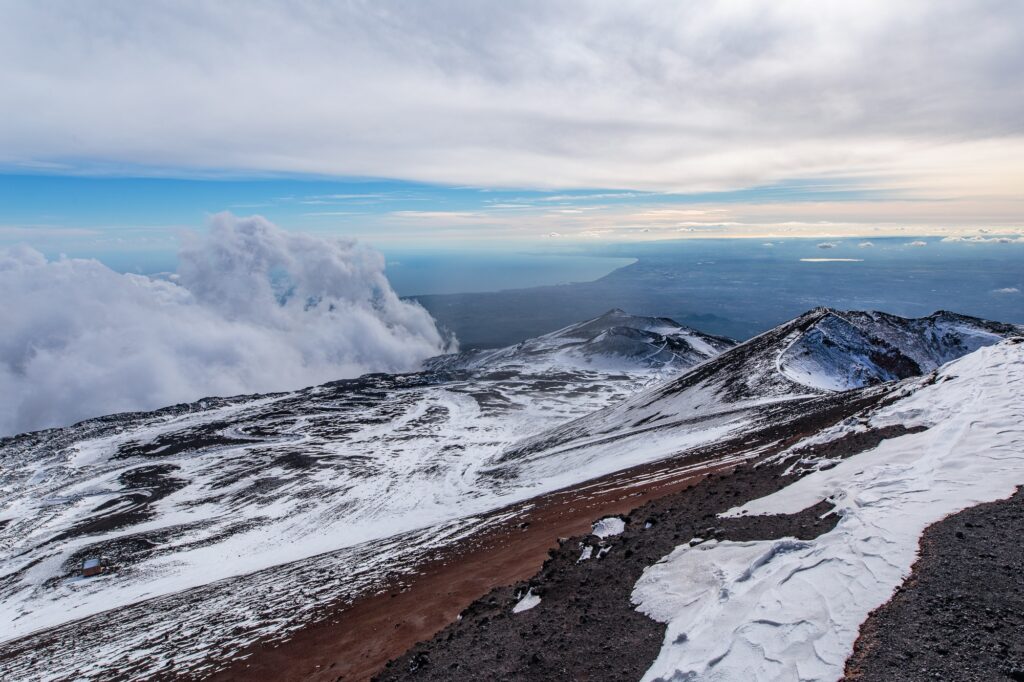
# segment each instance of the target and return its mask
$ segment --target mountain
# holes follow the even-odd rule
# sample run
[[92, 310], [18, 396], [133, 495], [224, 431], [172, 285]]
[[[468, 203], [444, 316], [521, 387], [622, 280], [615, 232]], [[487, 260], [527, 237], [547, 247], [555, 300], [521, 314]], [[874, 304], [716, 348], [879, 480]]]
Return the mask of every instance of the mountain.
[[[510, 348], [439, 357], [415, 375], [372, 375], [283, 394], [207, 399], [154, 412], [116, 415], [0, 440], [0, 593], [4, 640], [117, 607], [335, 551], [352, 555], [337, 561], [351, 580], [312, 587], [299, 575], [267, 581], [261, 601], [269, 606], [266, 618], [231, 641], [241, 645], [278, 629], [281, 610], [296, 593], [312, 594], [308, 609], [359, 589], [376, 574], [361, 565], [370, 549], [390, 571], [401, 567], [405, 555], [481, 524], [475, 515], [557, 487], [556, 481], [525, 481], [518, 487], [484, 485], [476, 473], [494, 453], [526, 436], [617, 401], [708, 358], [734, 342], [687, 329], [667, 319], [635, 317], [617, 310]], [[78, 573], [84, 559], [103, 556], [117, 569], [99, 580], [81, 580]], [[249, 597], [229, 591], [206, 602], [224, 615], [243, 609]], [[207, 622], [210, 612], [199, 609], [165, 623]], [[120, 646], [160, 631], [161, 624], [150, 624], [147, 633], [128, 633]], [[562, 472], [567, 483], [581, 480], [575, 472]], [[238, 626], [228, 614], [225, 630]]]
[[426, 367], [431, 370], [521, 368], [535, 371], [548, 367], [559, 369], [613, 369], [641, 367], [676, 369], [685, 369], [704, 361], [735, 345], [735, 340], [705, 334], [678, 324], [671, 319], [633, 316], [619, 309], [613, 309], [599, 317], [572, 325], [516, 345], [495, 350], [476, 350], [427, 360]]
[[[27, 677], [40, 656], [49, 662], [44, 679], [103, 678], [115, 662], [126, 677], [212, 673], [260, 642], [279, 642], [347, 604], [385, 592], [398, 580], [413, 586], [427, 563], [500, 530], [504, 545], [540, 532], [563, 535], [560, 518], [535, 516], [556, 504], [566, 520], [605, 494], [626, 510], [667, 482], [765, 459], [870, 410], [879, 410], [931, 385], [918, 377], [946, 362], [1021, 333], [1021, 328], [945, 313], [910, 321], [887, 315], [817, 309], [742, 344], [689, 329], [664, 318], [635, 317], [618, 310], [508, 348], [435, 357], [416, 374], [367, 376], [282, 394], [209, 399], [154, 412], [116, 415], [0, 440], [0, 622], [0, 672], [5, 679]], [[111, 569], [99, 578], [80, 577], [82, 561], [103, 556]], [[456, 561], [436, 559], [451, 571]]]
[[496, 477], [538, 476], [613, 459], [626, 465], [667, 455], [763, 425], [784, 422], [803, 415], [811, 404], [828, 403], [827, 397], [848, 390], [920, 375], [948, 361], [1021, 332], [1021, 327], [944, 312], [913, 320], [876, 312], [842, 312], [820, 307], [747, 341], [677, 377], [607, 407], [525, 439], [504, 451], [490, 471]]
[[388, 663], [378, 680], [524, 679], [755, 680], [1014, 680], [1024, 664], [1020, 637], [1024, 596], [1017, 567], [1021, 552], [1015, 532], [1024, 525], [1024, 337], [1013, 337], [973, 352], [921, 377], [832, 394], [828, 410], [818, 397], [804, 404], [804, 417], [774, 429], [766, 424], [715, 444], [716, 457], [750, 456], [724, 472], [718, 470], [686, 489], [634, 505], [610, 535], [608, 519], [559, 543], [535, 573], [482, 595], [442, 629]]
[[1012, 325], [982, 320], [944, 311], [919, 319], [906, 319], [879, 312], [851, 312], [819, 311], [820, 317], [779, 356], [778, 367], [786, 377], [798, 383], [825, 390], [843, 390], [920, 375], [984, 346], [990, 345], [1010, 335], [1019, 333], [1019, 328]]

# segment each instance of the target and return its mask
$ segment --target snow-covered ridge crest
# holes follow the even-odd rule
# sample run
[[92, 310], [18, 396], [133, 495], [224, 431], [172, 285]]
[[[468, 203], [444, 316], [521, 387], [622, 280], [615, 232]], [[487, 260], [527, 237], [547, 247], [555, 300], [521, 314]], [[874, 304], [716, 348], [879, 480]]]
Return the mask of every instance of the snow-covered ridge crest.
[[971, 506], [1008, 497], [1024, 480], [1024, 341], [1012, 339], [976, 351], [945, 366], [926, 380], [909, 380], [907, 394], [870, 416], [873, 427], [896, 423], [928, 429], [881, 442], [877, 447], [846, 459], [833, 468], [812, 473], [777, 492], [731, 510], [730, 514], [781, 514], [798, 512], [828, 498], [841, 518], [834, 529], [809, 542], [790, 538], [750, 542], [710, 542], [692, 548], [684, 545], [647, 570], [634, 588], [633, 599], [643, 613], [668, 624], [663, 650], [643, 679], [732, 680], [839, 680], [861, 624], [872, 610], [885, 602], [908, 575], [917, 553], [919, 537], [927, 526]]
[[949, 360], [1023, 331], [1022, 327], [939, 311], [925, 318], [909, 319], [878, 312], [840, 311], [820, 307], [731, 348], [677, 376], [598, 411], [525, 439], [505, 451], [495, 465], [500, 470], [506, 462], [543, 468], [550, 459], [571, 457], [583, 465], [592, 459], [640, 450], [665, 456], [748, 429], [758, 420], [773, 419], [772, 412], [786, 403], [793, 412], [805, 401], [843, 391], [920, 375]]
[[613, 309], [596, 318], [575, 324], [505, 348], [469, 351], [430, 359], [423, 364], [427, 370], [497, 369], [523, 367], [534, 369], [546, 366], [558, 369], [630, 370], [638, 367], [663, 368], [668, 372], [675, 373], [709, 359], [736, 344], [732, 339], [702, 333], [667, 318], [630, 315], [620, 309]]
[[[519, 439], [621, 400], [708, 357], [687, 352], [712, 353], [730, 341], [692, 331], [663, 318], [642, 318], [617, 311], [499, 352], [442, 356], [434, 370], [398, 375], [375, 374], [287, 393], [204, 400], [148, 413], [125, 413], [0, 440], [0, 623], [0, 642], [145, 600], [183, 594], [217, 580], [238, 580], [242, 588], [219, 588], [217, 599], [176, 613], [165, 627], [178, 626], [159, 647], [177, 660], [202, 660], [218, 637], [240, 646], [279, 627], [296, 612], [274, 610], [296, 600], [309, 610], [356, 587], [354, 580], [310, 584], [285, 567], [296, 561], [305, 567], [334, 552], [334, 568], [367, 580], [399, 567], [418, 550], [479, 526], [479, 517], [503, 506], [622, 468], [613, 457], [583, 469], [553, 460], [558, 475], [538, 479], [529, 474], [512, 483], [479, 475], [493, 456]], [[111, 647], [89, 652], [92, 665], [101, 667], [116, 651], [146, 651], [163, 631], [152, 624], [119, 623], [104, 630]], [[99, 578], [85, 580], [79, 576], [83, 558], [105, 556], [116, 569]], [[71, 674], [82, 661], [70, 655], [53, 668]], [[270, 618], [252, 620], [254, 593]], [[235, 637], [232, 618], [242, 618], [244, 633]], [[183, 636], [201, 627], [209, 629], [203, 638]], [[157, 659], [139, 669], [157, 675]]]
[[910, 319], [875, 311], [837, 311], [823, 308], [820, 317], [793, 339], [778, 356], [778, 371], [791, 380], [814, 389], [843, 390], [920, 375], [977, 349], [997, 342], [1009, 335], [1024, 333], [1024, 328], [943, 311], [922, 318]]

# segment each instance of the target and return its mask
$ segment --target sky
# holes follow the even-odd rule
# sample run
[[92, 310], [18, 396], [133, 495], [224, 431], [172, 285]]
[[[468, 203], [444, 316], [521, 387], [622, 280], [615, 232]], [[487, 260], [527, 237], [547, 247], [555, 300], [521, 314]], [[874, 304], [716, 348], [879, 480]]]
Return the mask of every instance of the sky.
[[[578, 254], [603, 254], [608, 271], [650, 249], [710, 239], [738, 250], [803, 237], [800, 268], [871, 266], [862, 243], [891, 238], [902, 252], [1000, 249], [1001, 257], [1024, 252], [1024, 4], [1016, 0], [950, 0], [602, 1], [490, 1], [146, 0], [0, 0], [0, 436], [120, 410], [149, 409], [205, 396], [283, 390], [375, 371], [414, 371], [426, 357], [455, 349], [459, 341], [405, 293], [473, 291], [595, 278]], [[1011, 272], [981, 284], [980, 297], [1014, 311], [1023, 284]], [[945, 283], [963, 281], [968, 275], [939, 271]], [[544, 257], [543, 267], [517, 257]]]
[[197, 230], [220, 212], [264, 216], [287, 230], [352, 237], [383, 247], [425, 248], [538, 246], [699, 237], [1020, 235], [1024, 202], [1024, 4], [1013, 0], [868, 2], [799, 1], [759, 2], [287, 2], [102, 2], [0, 0], [0, 246], [27, 243], [48, 255], [175, 251], [183, 230]]

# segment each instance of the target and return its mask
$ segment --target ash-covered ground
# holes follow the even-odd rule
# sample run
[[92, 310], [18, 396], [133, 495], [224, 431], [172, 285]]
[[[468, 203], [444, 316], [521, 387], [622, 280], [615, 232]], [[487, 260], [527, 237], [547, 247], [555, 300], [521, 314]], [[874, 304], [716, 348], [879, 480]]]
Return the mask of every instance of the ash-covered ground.
[[921, 557], [914, 563], [913, 573], [889, 602], [872, 613], [864, 625], [846, 669], [846, 680], [881, 682], [897, 678], [911, 682], [940, 679], [968, 682], [1024, 681], [1024, 542], [1024, 491], [1019, 489], [1010, 499], [975, 506], [930, 527], [921, 538]]
[[[775, 492], [793, 481], [783, 475], [789, 464], [760, 465], [750, 462], [724, 474], [712, 475], [694, 487], [643, 505], [624, 517], [624, 531], [605, 538], [590, 535], [567, 538], [553, 551], [540, 572], [528, 581], [493, 591], [464, 611], [458, 621], [390, 663], [377, 680], [439, 680], [468, 679], [522, 680], [545, 679], [602, 680], [641, 679], [662, 648], [666, 627], [639, 612], [630, 597], [644, 570], [680, 545], [726, 540], [741, 541], [791, 537], [809, 540], [833, 528], [838, 520], [824, 501], [796, 514], [724, 519], [717, 515], [743, 502]], [[834, 403], [812, 418], [787, 424], [786, 434], [768, 431], [760, 435], [779, 450], [783, 444], [862, 410], [885, 397], [875, 396], [867, 400]], [[869, 449], [884, 439], [904, 433], [902, 428], [866, 432], [835, 444], [827, 450], [830, 457], [845, 457]], [[515, 605], [528, 593], [541, 598], [536, 607], [516, 613]]]
[[[797, 665], [786, 649], [788, 623], [808, 624], [803, 646], [821, 646], [819, 678], [840, 670], [862, 621], [903, 578], [923, 527], [997, 491], [1019, 475], [1021, 345], [1005, 341], [1020, 329], [943, 312], [918, 320], [817, 309], [739, 346], [656, 318], [634, 318], [619, 311], [507, 349], [439, 358], [418, 375], [373, 375], [287, 394], [209, 400], [153, 413], [118, 415], [4, 441], [1, 583], [8, 626], [0, 646], [0, 672], [12, 679], [106, 679], [113, 668], [133, 678], [201, 676], [237, 667], [262, 646], [274, 646], [364, 597], [417, 579], [420, 567], [494, 525], [511, 521], [500, 514], [553, 493], [591, 497], [593, 481], [635, 467], [666, 461], [712, 468], [760, 461], [747, 490], [717, 481], [675, 522], [667, 516], [626, 525], [626, 534], [571, 548], [562, 566], [569, 582], [585, 568], [626, 561], [597, 591], [625, 601], [639, 632], [666, 632], [658, 648], [647, 650], [636, 640], [631, 666], [703, 674], [716, 665], [765, 673]], [[502, 596], [521, 605], [515, 616], [535, 620], [559, 600], [550, 577]], [[557, 632], [608, 619], [587, 607], [595, 596], [569, 590]], [[706, 629], [687, 625], [688, 609], [674, 595], [689, 592], [697, 600], [716, 593], [732, 595], [729, 609], [707, 602]], [[575, 645], [558, 639], [542, 656], [565, 650], [597, 677], [597, 642], [583, 636]], [[82, 558], [98, 554], [113, 558], [110, 572], [93, 580], [77, 575]], [[829, 593], [790, 595], [789, 571], [830, 585]], [[848, 609], [835, 576], [849, 574], [863, 586]], [[834, 526], [807, 516], [823, 500], [836, 509]], [[757, 618], [765, 594], [779, 622]], [[388, 651], [389, 633], [366, 633]], [[704, 582], [688, 584], [689, 564]], [[801, 613], [803, 607], [823, 609], [829, 616]], [[725, 518], [741, 508], [750, 518]]]

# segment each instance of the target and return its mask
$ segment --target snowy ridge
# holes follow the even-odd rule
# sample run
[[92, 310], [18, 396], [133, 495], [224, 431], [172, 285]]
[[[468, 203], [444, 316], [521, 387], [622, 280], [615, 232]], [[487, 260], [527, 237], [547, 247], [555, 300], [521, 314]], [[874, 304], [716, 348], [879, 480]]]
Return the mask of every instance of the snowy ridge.
[[877, 383], [902, 379], [931, 371], [943, 364], [982, 347], [996, 343], [1007, 336], [1024, 332], [1024, 328], [941, 311], [925, 318], [907, 319], [879, 312], [846, 312], [828, 311], [800, 335], [779, 355], [778, 370], [791, 380], [815, 389], [832, 390], [847, 390]]
[[732, 680], [835, 680], [841, 678], [859, 628], [870, 611], [886, 601], [907, 576], [917, 553], [918, 539], [926, 527], [948, 515], [977, 504], [1009, 497], [1024, 480], [1024, 344], [1015, 339], [979, 350], [949, 364], [929, 378], [908, 380], [902, 397], [869, 417], [869, 428], [889, 425], [922, 426], [927, 430], [884, 441], [875, 448], [807, 476], [776, 493], [731, 510], [730, 514], [778, 514], [798, 512], [828, 498], [841, 518], [836, 528], [809, 542], [790, 538], [752, 542], [710, 542], [692, 547], [684, 545], [644, 572], [632, 596], [640, 611], [669, 625], [661, 653], [643, 679]]
[[424, 365], [430, 370], [493, 369], [527, 367], [534, 369], [544, 367], [609, 370], [644, 367], [680, 370], [694, 366], [735, 345], [734, 340], [705, 334], [681, 325], [668, 318], [633, 316], [619, 309], [613, 309], [597, 318], [572, 325], [509, 347], [492, 350], [476, 350], [438, 357], [427, 361]]
[[[590, 479], [634, 466], [701, 450], [721, 465], [756, 456], [800, 419], [813, 421], [845, 400], [870, 402], [915, 384], [885, 384], [840, 394], [791, 380], [778, 359], [834, 313], [817, 309], [720, 354], [732, 342], [694, 332], [663, 318], [638, 318], [616, 311], [510, 348], [445, 356], [429, 362], [425, 371], [406, 375], [371, 375], [285, 394], [206, 400], [149, 413], [113, 415], [72, 426], [0, 440], [0, 634], [0, 678], [31, 673], [44, 679], [62, 679], [81, 669], [94, 678], [115, 661], [142, 677], [224, 661], [255, 638], [287, 632], [325, 603], [374, 588], [388, 572], [412, 571], [418, 556], [475, 530], [492, 511], [566, 486], [585, 496]], [[116, 569], [97, 579], [77, 577], [83, 558], [106, 556]], [[85, 634], [66, 623], [116, 608], [117, 620]], [[50, 671], [34, 671], [34, 645], [57, 647]], [[994, 339], [979, 333], [969, 341], [938, 344], [952, 356]], [[45, 631], [12, 654], [18, 637]], [[731, 449], [719, 452], [711, 447], [728, 439]]]
[[593, 457], [605, 457], [617, 449], [624, 456], [639, 449], [663, 456], [744, 430], [788, 401], [791, 410], [799, 409], [800, 402], [828, 394], [922, 374], [951, 359], [1023, 331], [1021, 327], [941, 312], [916, 321], [876, 312], [838, 312], [820, 307], [728, 350], [673, 379], [601, 410], [529, 438], [504, 452], [500, 464], [511, 461], [518, 467], [542, 467], [553, 456], [574, 458], [578, 465], [585, 465]]
[[[618, 311], [522, 345], [518, 352], [496, 352], [465, 365], [465, 355], [438, 358], [432, 371], [407, 375], [373, 375], [285, 394], [207, 400], [154, 412], [109, 416], [72, 426], [0, 440], [0, 623], [0, 643], [114, 608], [123, 609], [143, 600], [161, 600], [159, 623], [138, 609], [129, 611], [141, 620], [104, 628], [110, 641], [87, 652], [93, 669], [128, 654], [143, 676], [154, 674], [171, 658], [196, 664], [216, 651], [236, 649], [254, 638], [289, 627], [300, 601], [304, 612], [375, 583], [385, 573], [403, 570], [417, 553], [480, 527], [479, 514], [591, 477], [591, 471], [556, 465], [558, 475], [545, 480], [524, 475], [513, 485], [480, 474], [501, 450], [532, 434], [620, 400], [685, 368], [687, 355], [663, 347], [682, 348], [687, 337], [706, 352], [728, 343], [656, 318], [634, 318]], [[321, 562], [351, 579], [311, 586], [307, 571], [287, 566], [300, 560], [311, 566]], [[180, 632], [206, 632], [201, 636], [172, 635], [166, 643], [176, 651], [155, 655], [150, 635], [162, 632], [160, 623], [191, 624]], [[103, 555], [117, 568], [103, 577], [84, 580], [77, 576], [83, 558]], [[259, 571], [260, 577], [210, 588], [201, 600], [174, 601], [173, 595]], [[86, 665], [85, 659], [70, 655], [53, 665], [56, 679]], [[601, 362], [583, 362], [584, 352], [597, 347]], [[608, 345], [607, 337], [638, 339], [637, 344]], [[0, 678], [6, 668], [26, 661], [0, 663]], [[153, 653], [150, 658], [133, 656], [135, 650]], [[601, 470], [620, 468], [610, 461]]]
[[817, 310], [730, 349], [675, 378], [600, 410], [528, 438], [505, 450], [490, 470], [493, 475], [509, 479], [529, 472], [530, 476], [552, 476], [551, 462], [571, 462], [573, 467], [591, 467], [596, 462], [619, 462], [623, 466], [654, 460], [715, 441], [748, 428], [760, 418], [763, 409], [785, 401], [818, 397], [825, 393], [794, 382], [778, 372], [775, 360], [779, 352], [820, 315]]

